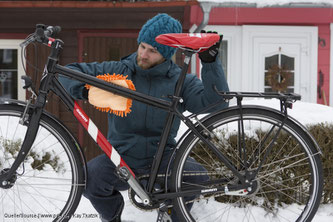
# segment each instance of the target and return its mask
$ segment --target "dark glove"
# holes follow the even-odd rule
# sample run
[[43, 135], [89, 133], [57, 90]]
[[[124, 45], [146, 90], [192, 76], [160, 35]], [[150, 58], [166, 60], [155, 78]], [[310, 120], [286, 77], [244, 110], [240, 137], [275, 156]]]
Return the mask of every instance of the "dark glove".
[[[208, 49], [200, 53], [199, 52], [199, 57], [202, 62], [206, 63], [210, 63], [215, 62], [217, 56], [219, 51], [220, 44], [223, 38], [223, 35], [220, 35], [220, 40], [218, 41], [212, 46]], [[201, 33], [213, 33], [217, 34], [217, 32], [207, 32], [204, 30], [202, 30]]]
[[88, 100], [88, 89], [85, 87], [83, 87], [82, 92], [82, 97], [87, 100]]

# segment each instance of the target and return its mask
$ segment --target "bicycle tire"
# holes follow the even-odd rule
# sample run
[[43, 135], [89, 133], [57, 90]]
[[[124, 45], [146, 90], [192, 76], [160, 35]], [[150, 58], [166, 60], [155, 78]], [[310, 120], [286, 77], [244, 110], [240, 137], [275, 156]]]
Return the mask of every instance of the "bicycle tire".
[[[44, 112], [41, 117], [39, 128], [34, 143], [25, 160], [18, 169], [16, 173], [11, 179], [12, 184], [8, 187], [1, 186], [0, 191], [1, 206], [0, 209], [0, 220], [26, 221], [68, 221], [72, 216], [78, 205], [85, 186], [85, 178], [84, 157], [74, 139], [63, 125], [54, 117], [46, 112]], [[0, 172], [2, 173], [9, 169], [13, 162], [27, 131], [27, 124], [21, 125], [19, 121], [23, 113], [25, 107], [20, 105], [12, 104], [2, 104], [0, 107]], [[34, 110], [30, 109], [28, 115]]]
[[[241, 191], [237, 195], [223, 192], [217, 192], [212, 195], [201, 195], [191, 200], [180, 197], [173, 199], [174, 208], [181, 221], [300, 221], [311, 221], [319, 207], [323, 186], [323, 174], [320, 156], [320, 152], [311, 136], [293, 119], [287, 118], [279, 134], [276, 126], [282, 123], [284, 116], [277, 111], [262, 107], [243, 106], [244, 139], [239, 141], [238, 124], [241, 116], [239, 108], [231, 108], [227, 111], [221, 112], [206, 118], [202, 123], [213, 135], [207, 133], [216, 147], [226, 156], [239, 172], [244, 174], [244, 162], [240, 157], [239, 142], [245, 141], [246, 147], [247, 164], [250, 168], [249, 172], [254, 172], [263, 158], [273, 137], [277, 134], [277, 139], [272, 145], [272, 150], [255, 179], [251, 191], [244, 195]], [[171, 178], [171, 190], [177, 192], [196, 187], [211, 190], [214, 186], [204, 182], [188, 182], [191, 176], [199, 177], [201, 173], [190, 172], [186, 171], [188, 162], [193, 159], [206, 169], [208, 182], [219, 180], [221, 186], [239, 183], [232, 173], [198, 138], [192, 131], [182, 142], [175, 158]], [[198, 124], [197, 128], [201, 133], [205, 132], [202, 126]]]

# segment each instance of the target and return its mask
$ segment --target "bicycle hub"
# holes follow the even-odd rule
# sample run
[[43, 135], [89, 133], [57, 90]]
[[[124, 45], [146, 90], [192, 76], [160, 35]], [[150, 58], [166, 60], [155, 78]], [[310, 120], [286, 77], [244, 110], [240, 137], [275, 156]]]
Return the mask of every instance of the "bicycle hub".
[[[12, 175], [9, 179], [1, 181], [0, 183], [0, 187], [4, 189], [8, 189], [12, 187], [15, 183], [17, 179], [17, 173], [16, 173]], [[0, 173], [0, 175], [2, 175], [6, 174], [9, 170], [9, 168], [7, 168], [3, 169]]]

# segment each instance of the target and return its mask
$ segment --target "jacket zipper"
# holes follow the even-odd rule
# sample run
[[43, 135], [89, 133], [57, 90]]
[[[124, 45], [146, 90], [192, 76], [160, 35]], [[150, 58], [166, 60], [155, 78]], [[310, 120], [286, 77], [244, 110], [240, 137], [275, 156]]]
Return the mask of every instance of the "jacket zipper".
[[[147, 124], [148, 126], [147, 122], [148, 110], [149, 106], [147, 104], [146, 106], [145, 122], [145, 135], [146, 143], [145, 156], [147, 159], [148, 155], [148, 132], [147, 128], [148, 130]], [[149, 95], [150, 95], [151, 87], [151, 80], [150, 76], [147, 76], [147, 79], [149, 83], [148, 94]]]

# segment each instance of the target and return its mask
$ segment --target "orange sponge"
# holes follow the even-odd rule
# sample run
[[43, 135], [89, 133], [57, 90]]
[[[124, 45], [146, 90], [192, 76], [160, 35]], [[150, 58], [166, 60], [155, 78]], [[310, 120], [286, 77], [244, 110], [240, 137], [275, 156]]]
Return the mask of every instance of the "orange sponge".
[[[88, 96], [89, 103], [95, 106], [99, 110], [105, 112], [109, 112], [121, 117], [126, 116], [131, 112], [132, 100], [115, 94], [90, 85], [84, 86], [89, 89]], [[98, 78], [111, 83], [124, 87], [128, 88], [135, 91], [135, 87], [132, 81], [127, 79], [128, 76], [124, 76], [120, 74], [116, 74], [110, 75], [108, 72], [107, 74], [95, 76]]]

